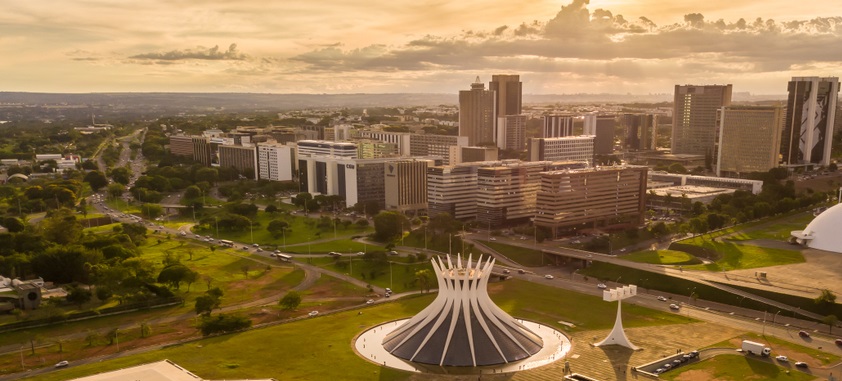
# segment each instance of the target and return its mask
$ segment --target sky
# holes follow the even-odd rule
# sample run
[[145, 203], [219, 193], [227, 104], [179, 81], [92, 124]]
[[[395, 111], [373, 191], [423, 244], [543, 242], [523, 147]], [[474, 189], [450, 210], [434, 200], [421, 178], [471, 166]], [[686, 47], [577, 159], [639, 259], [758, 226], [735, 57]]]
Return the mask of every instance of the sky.
[[672, 93], [675, 84], [733, 84], [735, 93], [784, 94], [787, 81], [794, 76], [840, 76], [842, 69], [842, 0], [560, 0], [499, 1], [495, 0], [326, 0], [306, 1], [224, 0], [42, 0], [38, 1], [0, 0], [0, 91], [55, 92], [231, 92], [280, 93], [452, 93], [468, 88], [477, 76], [486, 83], [493, 74], [520, 74], [525, 94], [615, 93], [632, 94]]

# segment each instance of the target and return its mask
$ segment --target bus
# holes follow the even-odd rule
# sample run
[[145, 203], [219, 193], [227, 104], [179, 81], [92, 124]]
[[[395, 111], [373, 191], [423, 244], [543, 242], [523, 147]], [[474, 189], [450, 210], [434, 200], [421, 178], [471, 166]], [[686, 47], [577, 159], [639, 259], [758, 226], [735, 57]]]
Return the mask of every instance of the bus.
[[280, 253], [275, 255], [278, 259], [285, 262], [289, 262], [292, 258], [290, 255], [282, 254], [281, 255]]
[[234, 243], [232, 241], [228, 240], [219, 240], [220, 245], [229, 247], [233, 247], [234, 245]]

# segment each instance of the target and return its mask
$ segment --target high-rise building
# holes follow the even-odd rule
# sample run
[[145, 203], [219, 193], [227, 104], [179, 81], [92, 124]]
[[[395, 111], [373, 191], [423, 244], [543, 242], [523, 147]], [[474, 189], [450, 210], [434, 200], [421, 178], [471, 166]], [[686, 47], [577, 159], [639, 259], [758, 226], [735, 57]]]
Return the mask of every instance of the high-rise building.
[[522, 151], [525, 147], [525, 137], [527, 117], [526, 115], [507, 115], [498, 118], [497, 129], [497, 147], [501, 149]]
[[777, 166], [781, 135], [785, 113], [781, 106], [728, 106], [720, 109], [717, 120], [718, 142], [717, 146], [716, 169], [717, 176], [731, 176], [753, 172], [765, 172]]
[[249, 179], [256, 179], [256, 171], [258, 167], [257, 158], [254, 146], [219, 145], [218, 150], [220, 167], [226, 168], [231, 167], [237, 169], [241, 175]]
[[511, 221], [526, 221], [535, 214], [535, 197], [540, 186], [540, 173], [549, 169], [550, 162], [511, 162], [498, 165], [478, 168], [477, 173], [477, 190], [476, 194], [477, 206], [477, 220], [481, 226], [498, 226]]
[[469, 138], [464, 136], [441, 135], [427, 134], [409, 134], [409, 155], [413, 157], [424, 156], [441, 156], [448, 165], [456, 164], [458, 160], [458, 153], [459, 147], [468, 146]]
[[781, 140], [781, 146], [782, 164], [787, 165], [797, 165], [812, 164], [825, 166], [830, 164], [831, 146], [838, 98], [839, 82], [837, 77], [820, 78], [816, 77], [793, 77], [788, 86], [788, 94], [786, 117]]
[[546, 138], [530, 138], [528, 146], [528, 161], [578, 161], [592, 163], [594, 154], [594, 136], [567, 136], [569, 137]]
[[461, 157], [456, 164], [463, 163], [493, 161], [498, 160], [499, 155], [499, 151], [497, 147], [460, 147], [461, 151]]
[[471, 90], [464, 90], [459, 92], [459, 136], [463, 136], [468, 138], [468, 144], [472, 146], [491, 143], [495, 143], [495, 131], [496, 113], [495, 102], [495, 91], [485, 90], [485, 85], [477, 77], [475, 83], [471, 84]]
[[626, 136], [625, 141], [625, 147], [632, 150], [639, 151], [655, 150], [657, 137], [658, 119], [657, 115], [651, 114], [623, 114], [620, 118]]
[[584, 124], [583, 135], [594, 135], [594, 154], [605, 155], [609, 155], [613, 153], [614, 142], [615, 116], [611, 115], [605, 115], [589, 114], [584, 116]]
[[489, 90], [495, 93], [495, 105], [496, 107], [495, 118], [504, 117], [510, 115], [519, 115], [522, 111], [522, 82], [520, 82], [519, 75], [492, 75], [492, 79], [489, 83]]
[[675, 85], [672, 137], [671, 149], [673, 154], [713, 155], [716, 141], [716, 122], [717, 110], [725, 106], [730, 106], [732, 95], [732, 85], [709, 85], [705, 86], [683, 85]]
[[193, 156], [193, 160], [206, 166], [210, 166], [214, 161], [214, 157], [215, 155], [211, 146], [210, 140], [208, 137], [200, 136], [193, 136], [191, 140], [192, 140], [193, 150], [192, 148]]
[[385, 191], [386, 195], [385, 204], [387, 210], [396, 210], [402, 212], [423, 210], [427, 210], [427, 170], [428, 166], [432, 166], [436, 164], [433, 160], [414, 159], [406, 159], [402, 160], [396, 160], [386, 163], [384, 171], [385, 175]]
[[536, 204], [535, 225], [551, 229], [554, 238], [563, 230], [574, 230], [578, 228], [586, 228], [628, 226], [640, 226], [644, 221], [644, 204], [648, 168], [644, 166], [617, 166], [574, 170], [548, 171], [540, 174], [540, 189], [537, 193]]
[[193, 137], [188, 135], [171, 135], [169, 138], [169, 149], [172, 155], [192, 157], [193, 155]]
[[427, 168], [427, 184], [428, 216], [434, 216], [441, 213], [447, 213], [455, 219], [471, 219], [476, 217], [477, 169], [479, 165], [458, 165], [456, 166], [432, 166]]
[[357, 158], [357, 147], [356, 143], [344, 142], [318, 141], [306, 140], [297, 142], [299, 156], [316, 156], [320, 155], [350, 158]]
[[295, 145], [285, 145], [277, 143], [261, 143], [257, 145], [257, 162], [259, 179], [275, 181], [289, 181], [293, 180], [295, 160]]
[[573, 135], [574, 117], [570, 115], [545, 115], [543, 123], [543, 133], [542, 137], [547, 138], [564, 137]]

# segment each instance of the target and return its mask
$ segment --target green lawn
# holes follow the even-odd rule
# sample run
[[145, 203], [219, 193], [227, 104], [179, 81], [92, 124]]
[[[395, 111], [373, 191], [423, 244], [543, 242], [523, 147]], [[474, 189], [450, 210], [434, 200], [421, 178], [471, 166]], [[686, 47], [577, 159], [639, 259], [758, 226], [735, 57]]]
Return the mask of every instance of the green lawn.
[[[240, 232], [235, 232], [220, 230], [218, 238], [241, 242], [252, 242], [252, 233], [255, 242], [263, 246], [283, 246], [284, 242], [288, 245], [301, 243], [324, 238], [334, 238], [334, 227], [320, 228], [316, 226], [317, 219], [313, 219], [302, 216], [291, 215], [283, 213], [267, 213], [260, 211], [254, 220], [258, 225]], [[336, 238], [346, 238], [357, 235], [363, 236], [373, 232], [373, 227], [361, 227], [355, 224], [345, 225], [340, 223], [336, 225]], [[290, 225], [286, 233], [276, 238], [271, 235], [266, 229], [270, 222], [275, 219], [285, 221]], [[197, 234], [217, 236], [216, 228], [212, 223], [208, 225], [198, 225], [193, 229]]]
[[633, 262], [654, 264], [677, 265], [682, 265], [699, 264], [702, 262], [696, 257], [684, 252], [672, 250], [659, 250], [657, 251], [649, 250], [620, 256], [618, 258]]
[[[747, 356], [736, 354], [730, 355], [720, 355], [710, 359], [681, 367], [676, 370], [664, 373], [658, 376], [665, 380], [679, 380], [683, 374], [694, 371], [697, 377], [692, 379], [714, 379], [724, 381], [739, 381], [751, 379], [760, 380], [779, 380], [806, 381], [815, 379], [815, 376], [797, 371], [792, 371], [769, 362], [760, 361]], [[705, 372], [702, 376], [696, 372]]]
[[810, 212], [788, 217], [785, 221], [779, 220], [757, 227], [742, 230], [727, 238], [728, 240], [737, 241], [761, 239], [768, 239], [781, 241], [785, 241], [789, 239], [793, 230], [803, 230], [810, 221], [815, 218]]
[[789, 264], [806, 262], [800, 251], [745, 245], [729, 242], [719, 242], [705, 241], [696, 246], [698, 246], [712, 250], [719, 253], [720, 257], [715, 263], [706, 265], [698, 265], [687, 267], [694, 269], [714, 271], [755, 268]]
[[[394, 256], [389, 258], [391, 264], [391, 274], [389, 265], [380, 265], [362, 260], [360, 257], [354, 257], [352, 263], [347, 256], [337, 260], [329, 257], [309, 258], [299, 258], [298, 261], [309, 263], [341, 273], [350, 275], [363, 281], [382, 288], [390, 287], [395, 293], [420, 290], [420, 285], [415, 284], [415, 273], [420, 270], [427, 269], [432, 271], [432, 264], [428, 261], [412, 263], [407, 263], [407, 257]], [[432, 283], [430, 288], [437, 288], [436, 284]]]
[[485, 245], [523, 266], [530, 267], [537, 267], [542, 266], [545, 264], [542, 251], [524, 248], [496, 242], [486, 241], [480, 241]]
[[[432, 294], [364, 308], [361, 315], [354, 310], [235, 334], [206, 339], [147, 353], [70, 368], [40, 376], [39, 381], [63, 380], [165, 359], [171, 360], [203, 378], [210, 379], [226, 379], [273, 378], [287, 380], [406, 380], [412, 378], [410, 374], [381, 367], [359, 358], [351, 348], [352, 338], [367, 328], [392, 319], [408, 317], [419, 311], [433, 300]], [[583, 295], [537, 284], [514, 280], [490, 285], [491, 296], [502, 308], [515, 316], [528, 318], [559, 328], [558, 319], [585, 325], [587, 329], [608, 329], [613, 323], [616, 307], [615, 303], [604, 303], [597, 297]], [[624, 319], [628, 326], [675, 324], [689, 321], [686, 317], [629, 305], [624, 311]], [[589, 308], [581, 308], [584, 302]]]

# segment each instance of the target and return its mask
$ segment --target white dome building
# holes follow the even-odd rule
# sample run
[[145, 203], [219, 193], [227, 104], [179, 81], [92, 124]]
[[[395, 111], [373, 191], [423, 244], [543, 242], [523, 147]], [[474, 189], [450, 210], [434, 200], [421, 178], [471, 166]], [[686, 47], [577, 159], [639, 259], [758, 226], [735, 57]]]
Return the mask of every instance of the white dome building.
[[821, 213], [811, 221], [803, 231], [792, 231], [791, 234], [800, 243], [812, 248], [838, 253], [842, 253], [842, 204], [838, 204]]

